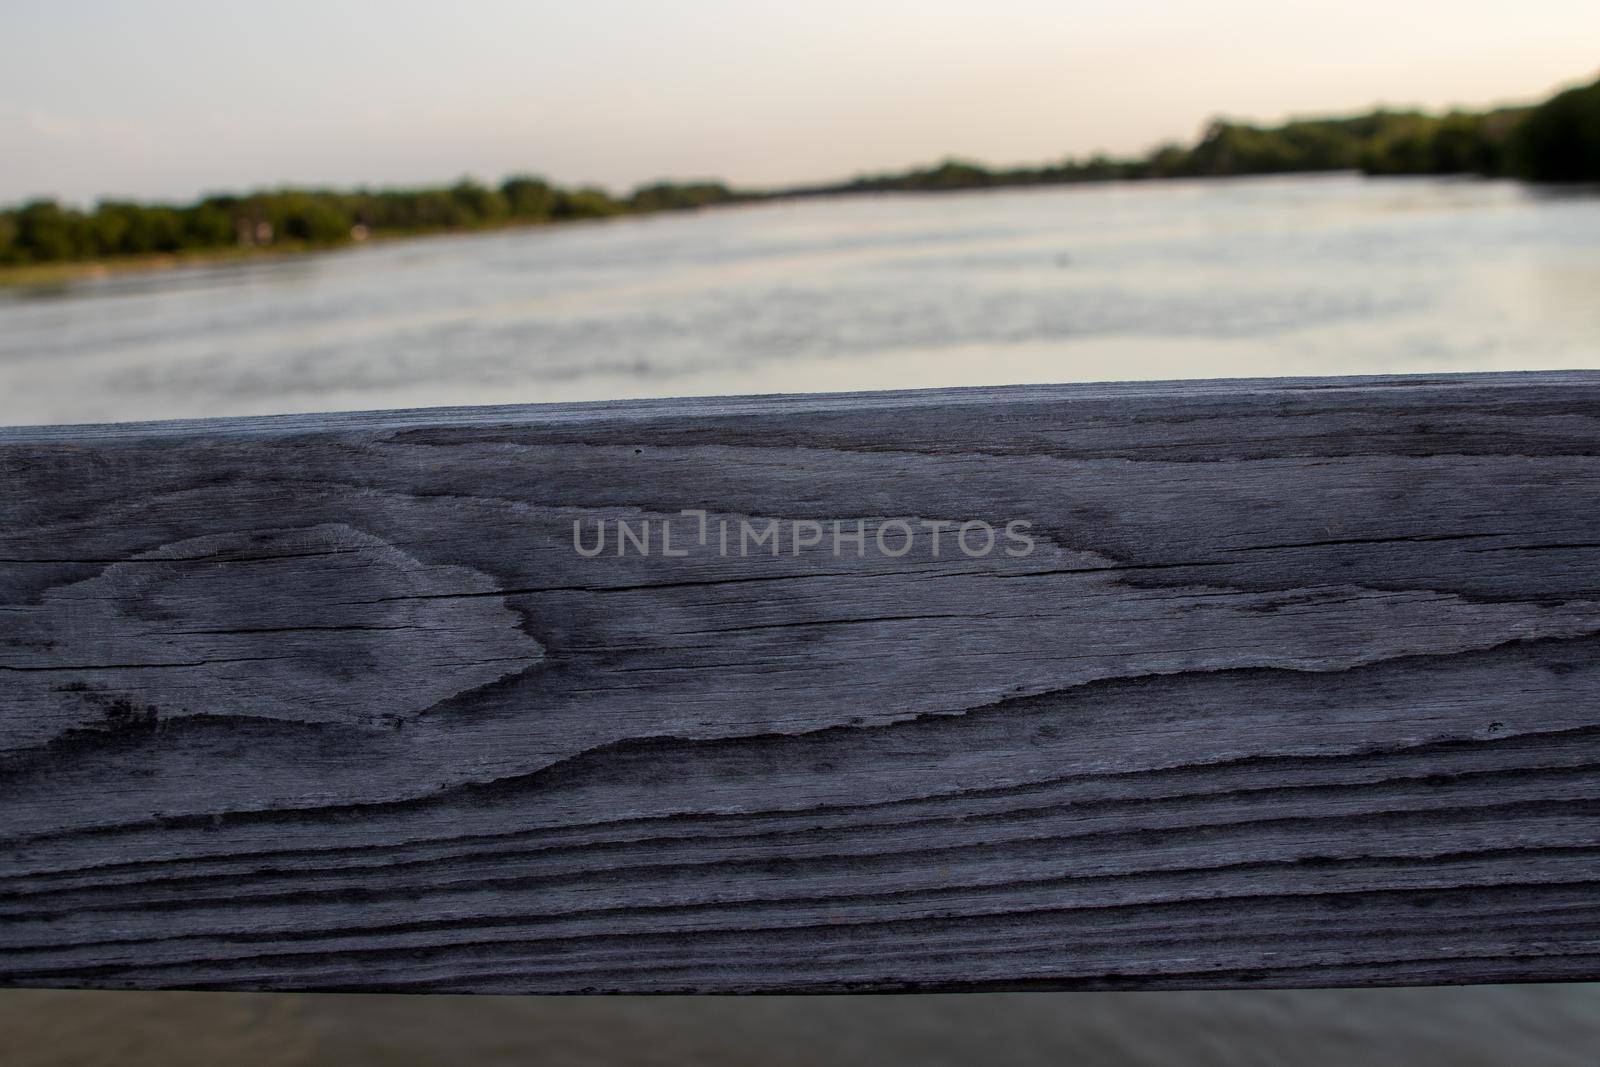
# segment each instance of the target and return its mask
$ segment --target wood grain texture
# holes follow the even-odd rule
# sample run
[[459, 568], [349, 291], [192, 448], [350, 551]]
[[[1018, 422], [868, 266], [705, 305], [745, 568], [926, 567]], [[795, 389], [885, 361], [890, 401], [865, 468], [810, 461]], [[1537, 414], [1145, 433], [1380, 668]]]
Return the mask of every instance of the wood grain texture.
[[[1136, 384], [430, 411], [0, 431], [0, 984], [432, 991], [754, 991], [1360, 984], [1595, 978], [1600, 966], [1600, 374], [1576, 373]], [[727, 556], [691, 541], [687, 557], [575, 553], [572, 523], [685, 521], [682, 508], [730, 521], [1028, 520], [1036, 545], [1027, 557], [876, 553]]]

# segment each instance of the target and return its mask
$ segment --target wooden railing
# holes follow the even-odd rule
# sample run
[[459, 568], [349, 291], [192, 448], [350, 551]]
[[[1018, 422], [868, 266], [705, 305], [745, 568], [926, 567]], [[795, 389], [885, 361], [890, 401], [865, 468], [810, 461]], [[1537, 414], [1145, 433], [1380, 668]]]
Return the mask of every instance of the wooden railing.
[[1071, 386], [428, 411], [0, 431], [0, 981], [10, 985], [466, 991], [751, 991], [1371, 984], [1593, 978], [1600, 963], [1600, 373], [1538, 374]]

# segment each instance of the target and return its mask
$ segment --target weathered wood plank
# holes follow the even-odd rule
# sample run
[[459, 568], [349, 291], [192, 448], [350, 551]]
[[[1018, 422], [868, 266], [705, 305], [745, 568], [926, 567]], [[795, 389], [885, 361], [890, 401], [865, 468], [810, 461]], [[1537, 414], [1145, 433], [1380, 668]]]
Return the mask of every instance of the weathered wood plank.
[[[1600, 373], [1146, 384], [458, 410], [0, 431], [0, 982], [15, 985], [522, 991], [782, 990], [1370, 983], [1586, 978], [1600, 974], [1600, 570]], [[777, 519], [782, 551], [738, 555], [740, 524], [760, 533]], [[969, 556], [954, 536], [968, 519], [992, 524], [995, 548]], [[651, 529], [651, 553], [616, 555], [616, 520]], [[613, 536], [592, 559], [574, 551], [574, 522], [589, 547], [602, 520]]]

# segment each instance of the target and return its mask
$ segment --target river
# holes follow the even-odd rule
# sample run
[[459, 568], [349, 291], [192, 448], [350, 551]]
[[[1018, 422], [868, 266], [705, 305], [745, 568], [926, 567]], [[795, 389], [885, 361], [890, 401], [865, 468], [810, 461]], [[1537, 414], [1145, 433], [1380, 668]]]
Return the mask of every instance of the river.
[[378, 244], [333, 253], [105, 278], [43, 289], [0, 291], [0, 425], [464, 404], [1065, 381], [1585, 367], [1600, 363], [1600, 196], [1542, 193], [1510, 183], [1342, 176], [1114, 184], [938, 195], [889, 195], [772, 203], [711, 211]]

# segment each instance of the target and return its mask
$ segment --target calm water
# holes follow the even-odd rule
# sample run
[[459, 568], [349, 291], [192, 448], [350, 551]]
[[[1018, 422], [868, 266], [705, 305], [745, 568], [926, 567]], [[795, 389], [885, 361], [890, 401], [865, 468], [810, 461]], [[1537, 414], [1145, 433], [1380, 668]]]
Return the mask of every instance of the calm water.
[[1079, 380], [1600, 366], [1600, 196], [1536, 194], [1507, 183], [1338, 177], [1119, 185], [937, 196], [864, 197], [390, 244], [301, 259], [109, 279], [52, 290], [0, 294], [0, 424], [682, 394], [806, 391]]
[[[0, 424], [676, 394], [822, 390], [1131, 378], [1582, 367], [1600, 366], [1600, 196], [1539, 196], [1506, 184], [1335, 177], [840, 200], [386, 245], [326, 256], [107, 280], [46, 292], [0, 294]], [[1573, 987], [855, 998], [368, 998], [0, 992], [0, 1034], [26, 1064], [596, 1063], [815, 1064], [1467, 1064], [1587, 1065], [1600, 1061], [1600, 987]]]

